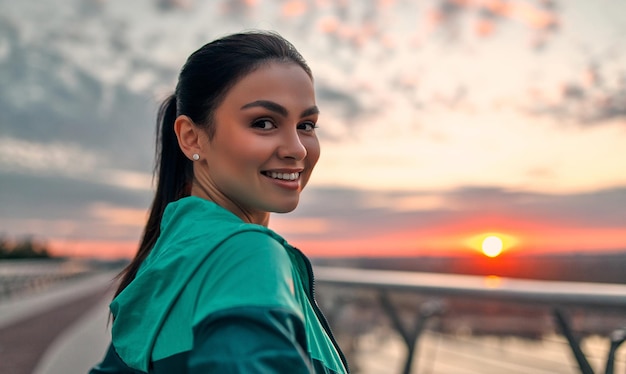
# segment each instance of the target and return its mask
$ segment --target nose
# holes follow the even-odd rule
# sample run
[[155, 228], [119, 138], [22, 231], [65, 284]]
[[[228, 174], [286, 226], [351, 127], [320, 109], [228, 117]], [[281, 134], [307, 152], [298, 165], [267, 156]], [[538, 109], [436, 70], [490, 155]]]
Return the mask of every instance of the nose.
[[298, 160], [303, 160], [307, 155], [307, 150], [301, 140], [297, 130], [295, 131], [286, 132], [282, 138], [281, 143], [278, 149], [278, 157], [283, 158]]

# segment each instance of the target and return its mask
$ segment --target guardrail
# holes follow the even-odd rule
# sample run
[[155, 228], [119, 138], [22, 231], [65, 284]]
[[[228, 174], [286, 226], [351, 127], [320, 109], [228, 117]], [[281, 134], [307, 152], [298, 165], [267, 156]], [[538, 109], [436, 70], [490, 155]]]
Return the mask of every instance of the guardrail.
[[[434, 297], [469, 298], [476, 301], [492, 301], [504, 303], [518, 303], [544, 306], [551, 310], [556, 324], [566, 339], [582, 374], [594, 374], [593, 370], [581, 348], [579, 342], [572, 329], [566, 310], [570, 308], [583, 308], [587, 310], [601, 310], [608, 309], [626, 312], [626, 285], [593, 283], [527, 280], [494, 277], [374, 270], [327, 267], [315, 267], [316, 283], [334, 287], [346, 287], [370, 290], [376, 292], [378, 302], [389, 319], [393, 327], [402, 339], [407, 349], [407, 355], [403, 370], [403, 374], [410, 374], [416, 346], [428, 319], [443, 312], [443, 306], [436, 302], [426, 303], [418, 312], [412, 328], [406, 326], [390, 296], [394, 292], [406, 292]], [[613, 374], [616, 350], [626, 339], [626, 330], [615, 328], [610, 335], [610, 348], [605, 361], [605, 374]]]
[[41, 290], [57, 282], [89, 273], [92, 269], [81, 261], [65, 260], [46, 260], [6, 260], [0, 261], [0, 300], [9, 298], [29, 292]]

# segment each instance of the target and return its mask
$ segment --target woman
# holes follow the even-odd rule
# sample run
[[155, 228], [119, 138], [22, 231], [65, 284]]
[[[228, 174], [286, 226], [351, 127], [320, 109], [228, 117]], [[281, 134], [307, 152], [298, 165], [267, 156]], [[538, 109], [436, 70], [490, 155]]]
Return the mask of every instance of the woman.
[[92, 369], [90, 373], [347, 373], [347, 365], [314, 298], [311, 265], [304, 255], [267, 227], [270, 212], [284, 213], [294, 210], [321, 152], [315, 131], [318, 115], [311, 72], [302, 57], [288, 41], [273, 33], [254, 32], [231, 35], [209, 43], [191, 55], [181, 71], [175, 93], [161, 105], [158, 123], [158, 185], [145, 232], [137, 254], [122, 274], [120, 286], [110, 307], [113, 316], [112, 342], [103, 362]]

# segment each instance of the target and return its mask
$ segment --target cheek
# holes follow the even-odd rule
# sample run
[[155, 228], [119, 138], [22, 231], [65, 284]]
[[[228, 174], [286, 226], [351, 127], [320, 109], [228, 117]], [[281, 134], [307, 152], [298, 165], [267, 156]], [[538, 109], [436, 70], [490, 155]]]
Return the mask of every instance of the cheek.
[[244, 133], [240, 133], [223, 141], [220, 150], [220, 162], [227, 164], [239, 170], [243, 170], [249, 168], [256, 168], [270, 157], [273, 151], [272, 145], [262, 139]]
[[319, 141], [316, 137], [312, 137], [303, 141], [304, 145], [307, 150], [307, 160], [311, 169], [316, 164], [320, 156], [320, 146]]

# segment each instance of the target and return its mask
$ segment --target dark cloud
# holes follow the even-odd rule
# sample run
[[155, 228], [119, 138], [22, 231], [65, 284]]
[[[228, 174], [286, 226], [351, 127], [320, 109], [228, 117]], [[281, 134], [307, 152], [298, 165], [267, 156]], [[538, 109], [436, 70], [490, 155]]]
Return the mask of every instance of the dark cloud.
[[339, 116], [350, 123], [366, 113], [366, 109], [360, 104], [356, 96], [348, 92], [335, 88], [323, 83], [318, 83], [316, 87], [316, 93], [319, 99], [321, 106], [334, 108], [333, 114]]
[[[626, 229], [626, 214], [623, 208], [626, 198], [626, 187], [600, 190], [582, 193], [560, 194], [548, 194], [524, 191], [515, 191], [497, 187], [467, 187], [446, 191], [372, 191], [348, 188], [310, 188], [304, 193], [299, 208], [283, 218], [322, 220], [328, 224], [324, 233], [294, 234], [291, 239], [333, 239], [378, 236], [404, 231], [437, 229], [446, 225], [486, 217], [507, 217], [529, 222], [550, 222], [555, 225], [588, 228], [609, 228]], [[16, 226], [32, 220], [49, 222], [48, 227], [39, 225], [31, 227], [37, 236], [55, 237], [56, 222], [73, 222], [82, 229], [76, 229], [71, 235], [78, 238], [111, 237], [134, 240], [141, 230], [140, 226], [116, 228], [99, 221], [92, 213], [93, 204], [101, 203], [113, 207], [147, 210], [153, 193], [145, 190], [130, 190], [87, 181], [61, 177], [6, 174], [0, 175], [0, 204], [3, 208], [0, 217], [0, 232], [25, 232], [24, 228]], [[402, 204], [413, 199], [436, 199], [438, 203], [430, 206], [418, 207]]]
[[151, 201], [152, 193], [146, 190], [135, 190], [125, 189], [93, 182], [58, 176], [40, 176], [0, 173], [0, 205], [2, 209], [0, 216], [13, 219], [78, 220], [90, 219], [88, 212], [88, 207], [95, 203], [103, 203], [115, 206], [139, 209], [146, 209]]
[[[11, 44], [10, 53], [0, 64], [0, 79], [5, 87], [13, 88], [0, 90], [0, 135], [41, 143], [58, 142], [80, 145], [86, 149], [104, 155], [111, 166], [141, 171], [150, 170], [154, 135], [153, 119], [156, 114], [156, 103], [149, 95], [132, 92], [120, 85], [109, 86], [63, 57], [58, 51], [43, 45], [35, 49], [20, 42], [18, 33], [9, 33], [8, 38]], [[11, 29], [10, 25], [0, 19], [0, 25], [6, 29]]]
[[600, 125], [614, 119], [626, 119], [626, 84], [622, 83], [620, 86], [614, 89], [606, 89], [596, 90], [588, 89], [572, 84], [566, 85], [563, 90], [560, 100], [555, 103], [550, 103], [540, 100], [536, 100], [529, 109], [530, 113], [536, 115], [546, 115], [554, 117], [562, 121], [567, 121], [586, 126], [591, 126]]
[[526, 195], [519, 203], [515, 205], [519, 212], [527, 215], [556, 221], [575, 226], [586, 227], [623, 228], [626, 230], [626, 211], [624, 207], [626, 203], [626, 187], [616, 187], [618, 188], [605, 189], [591, 192], [561, 195], [531, 194]]
[[500, 214], [523, 217], [527, 219], [546, 220], [584, 227], [626, 227], [626, 212], [622, 208], [626, 200], [626, 187], [622, 187], [577, 193], [563, 194], [550, 194], [521, 191], [514, 191], [503, 188], [471, 187], [466, 187], [445, 193], [446, 199], [458, 211], [472, 215], [489, 214]]
[[614, 53], [607, 53], [606, 56], [597, 57], [593, 56], [589, 57], [591, 61], [579, 74], [579, 78], [571, 80], [560, 87], [560, 96], [553, 100], [547, 100], [543, 97], [534, 95], [525, 110], [536, 115], [546, 115], [554, 117], [562, 121], [567, 121], [586, 126], [593, 126], [603, 124], [615, 119], [626, 119], [626, 72], [623, 68], [617, 72], [617, 79], [609, 80], [607, 76], [616, 75], [607, 65], [604, 57], [614, 59], [618, 56], [610, 56]]
[[[301, 206], [289, 216], [300, 218], [318, 218], [329, 222], [329, 231], [323, 234], [325, 239], [381, 235], [397, 231], [436, 228], [448, 224], [486, 217], [507, 217], [530, 222], [551, 222], [555, 225], [590, 228], [597, 227], [626, 229], [626, 212], [623, 208], [626, 201], [626, 187], [621, 187], [582, 193], [560, 194], [547, 194], [524, 191], [517, 191], [496, 187], [473, 187], [469, 186], [449, 191], [390, 192], [372, 191], [344, 188], [316, 188], [305, 191]], [[436, 198], [440, 203], [431, 207], [415, 208], [408, 206], [404, 210], [398, 203], [413, 198]], [[298, 235], [298, 238], [319, 239], [318, 234]]]

